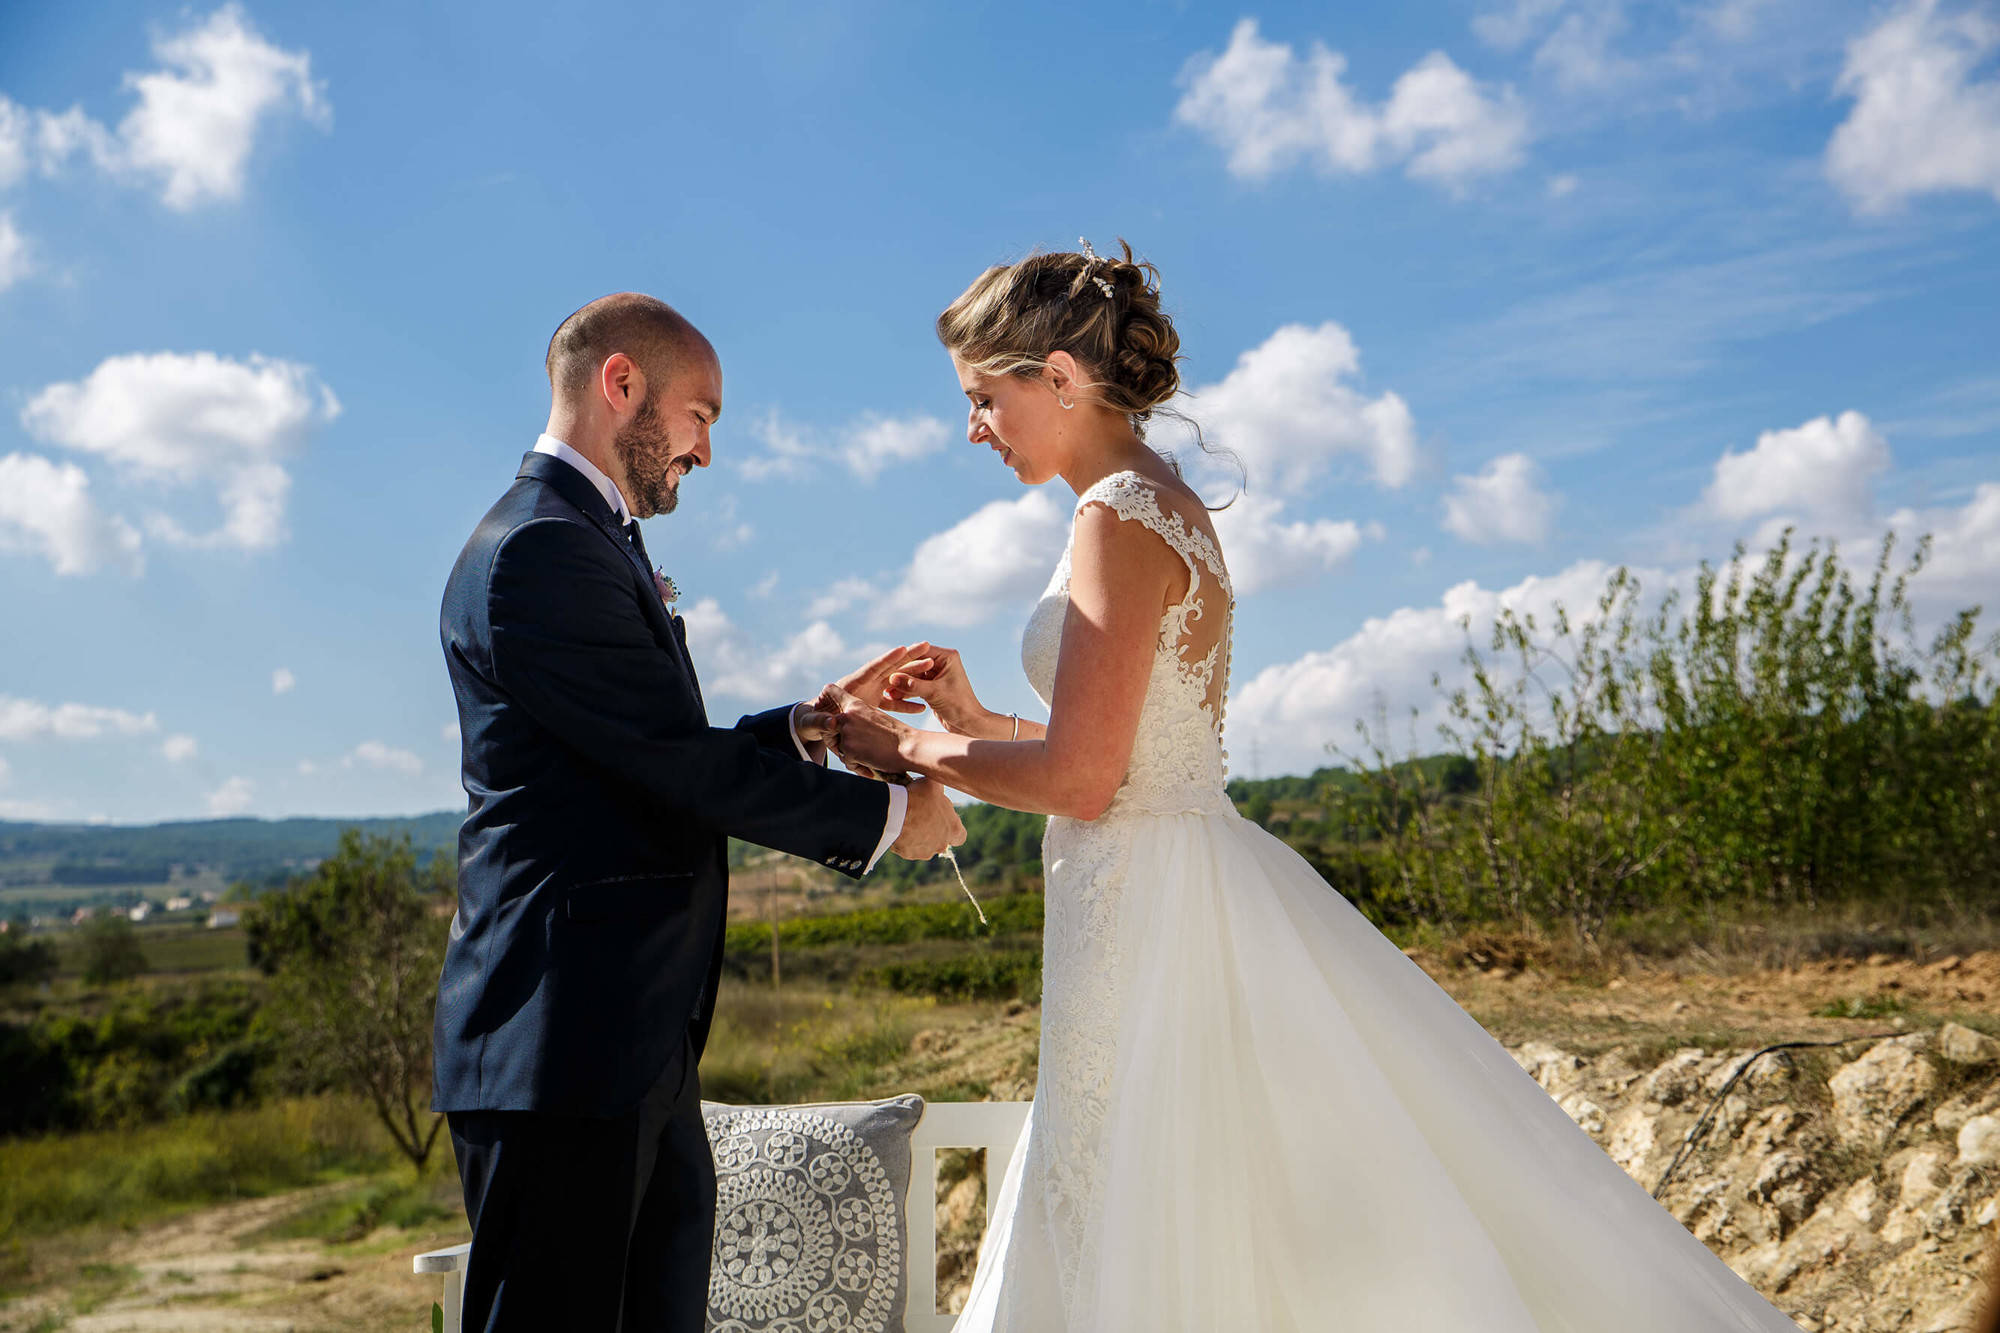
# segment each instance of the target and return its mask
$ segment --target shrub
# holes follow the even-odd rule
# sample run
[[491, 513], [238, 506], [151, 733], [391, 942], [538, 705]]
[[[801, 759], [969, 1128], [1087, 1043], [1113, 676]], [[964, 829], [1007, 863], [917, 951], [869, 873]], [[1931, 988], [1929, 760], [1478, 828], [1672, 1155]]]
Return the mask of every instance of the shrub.
[[0, 988], [16, 985], [37, 986], [53, 977], [59, 967], [56, 953], [49, 941], [26, 938], [18, 927], [0, 934]]
[[121, 915], [109, 914], [96, 916], [84, 927], [81, 947], [83, 962], [82, 970], [84, 982], [91, 985], [113, 984], [141, 975], [147, 970], [147, 960], [130, 920]]
[[1038, 952], [1026, 950], [996, 950], [971, 953], [951, 958], [887, 964], [864, 973], [864, 980], [901, 993], [927, 995], [947, 1000], [981, 1000], [1015, 998], [1039, 999], [1042, 958]]

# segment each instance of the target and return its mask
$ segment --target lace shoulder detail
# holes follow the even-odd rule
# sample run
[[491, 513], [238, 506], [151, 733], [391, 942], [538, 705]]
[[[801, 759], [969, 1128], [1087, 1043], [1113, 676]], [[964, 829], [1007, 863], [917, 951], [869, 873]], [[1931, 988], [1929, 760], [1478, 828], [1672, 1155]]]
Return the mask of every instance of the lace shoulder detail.
[[1160, 537], [1187, 562], [1197, 581], [1203, 567], [1217, 580], [1225, 595], [1233, 595], [1230, 579], [1218, 548], [1206, 532], [1177, 512], [1170, 512], [1160, 504], [1157, 484], [1136, 471], [1118, 471], [1098, 481], [1077, 498], [1075, 513], [1093, 504], [1103, 505], [1122, 520], [1139, 522]]

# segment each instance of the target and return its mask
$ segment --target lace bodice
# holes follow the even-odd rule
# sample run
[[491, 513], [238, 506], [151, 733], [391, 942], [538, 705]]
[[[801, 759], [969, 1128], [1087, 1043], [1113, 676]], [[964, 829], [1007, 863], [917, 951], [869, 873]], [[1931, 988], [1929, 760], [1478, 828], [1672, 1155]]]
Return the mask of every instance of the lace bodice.
[[[1157, 486], [1137, 472], [1113, 473], [1087, 490], [1077, 501], [1077, 513], [1095, 503], [1154, 532], [1184, 560], [1190, 573], [1187, 593], [1162, 618], [1141, 720], [1125, 778], [1107, 814], [1233, 813], [1224, 791], [1227, 754], [1223, 743], [1233, 606], [1230, 578], [1215, 543], [1202, 529], [1161, 505]], [[1048, 587], [1029, 620], [1023, 639], [1023, 664], [1029, 682], [1045, 706], [1051, 706], [1069, 595], [1071, 552], [1066, 548]], [[1220, 616], [1219, 628], [1211, 630], [1211, 616]]]

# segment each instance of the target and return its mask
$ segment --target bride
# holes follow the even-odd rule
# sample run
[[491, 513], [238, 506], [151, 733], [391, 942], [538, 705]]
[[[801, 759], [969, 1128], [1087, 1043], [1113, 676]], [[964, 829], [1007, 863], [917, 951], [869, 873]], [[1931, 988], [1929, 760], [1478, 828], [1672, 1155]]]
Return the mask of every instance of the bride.
[[1046, 929], [1040, 1072], [1025, 1144], [1004, 1179], [959, 1329], [972, 1333], [1141, 1333], [1338, 1330], [1360, 1333], [1787, 1333], [1794, 1328], [1625, 1175], [1468, 1015], [1283, 843], [1237, 813], [1225, 792], [1223, 733], [1233, 602], [1228, 569], [1203, 502], [1141, 435], [1148, 416], [1178, 392], [1177, 341], [1151, 265], [1093, 255], [1088, 247], [988, 269], [937, 321], [970, 405], [969, 432], [1029, 486], [1061, 479], [1078, 495], [1071, 541], [1024, 633], [1023, 666], [1050, 719], [1045, 726], [982, 706], [955, 651], [918, 648], [877, 702], [906, 713], [929, 707], [944, 731], [921, 731], [830, 687], [821, 703], [837, 754], [859, 771], [920, 773], [990, 803], [1045, 815]]

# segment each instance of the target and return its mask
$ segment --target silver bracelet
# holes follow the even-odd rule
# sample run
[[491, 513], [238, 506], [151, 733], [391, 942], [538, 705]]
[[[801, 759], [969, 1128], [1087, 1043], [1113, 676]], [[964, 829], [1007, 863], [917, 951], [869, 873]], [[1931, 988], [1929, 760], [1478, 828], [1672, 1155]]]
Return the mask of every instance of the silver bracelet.
[[1018, 741], [1019, 735], [1020, 720], [1017, 713], [1010, 712], [1010, 715], [1013, 719], [1013, 733], [1010, 739], [1014, 741]]

